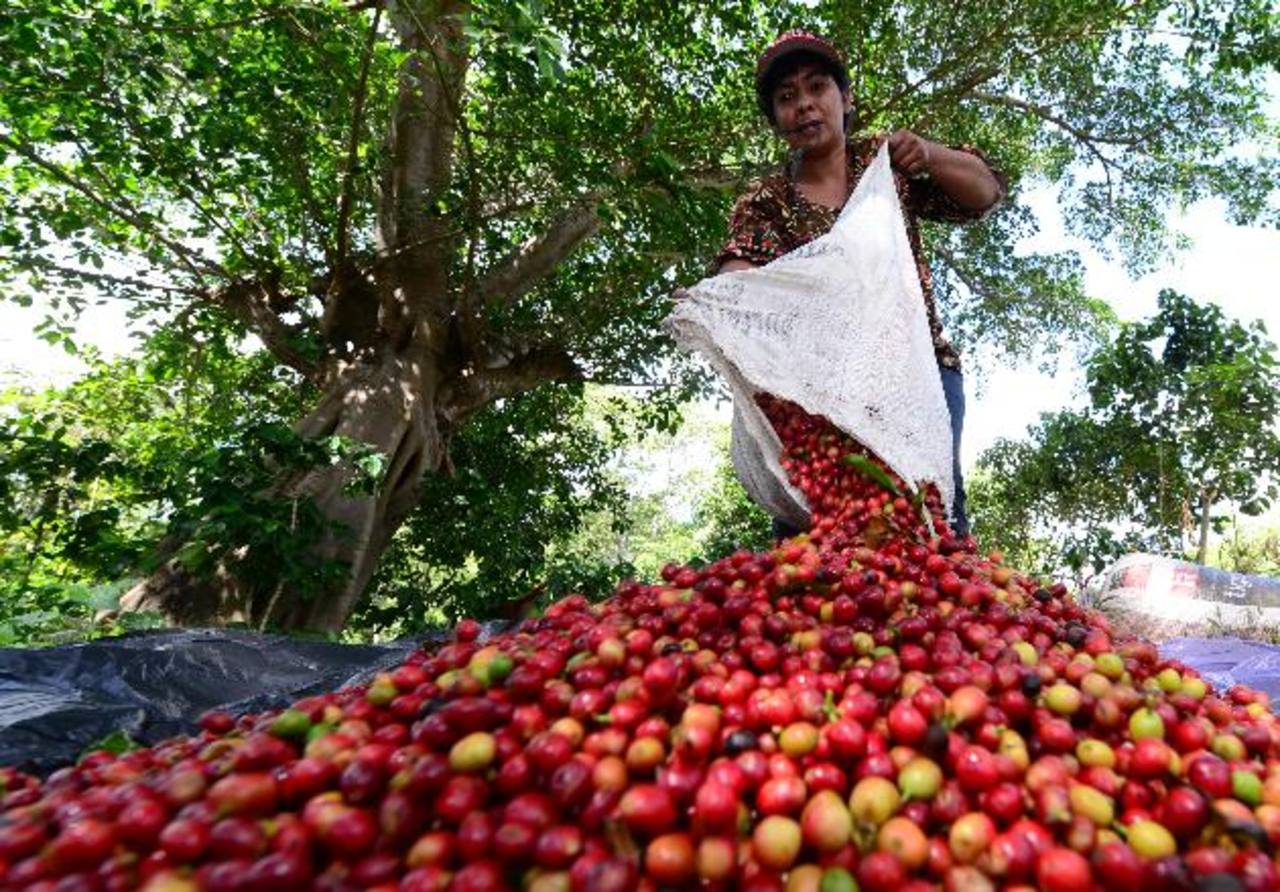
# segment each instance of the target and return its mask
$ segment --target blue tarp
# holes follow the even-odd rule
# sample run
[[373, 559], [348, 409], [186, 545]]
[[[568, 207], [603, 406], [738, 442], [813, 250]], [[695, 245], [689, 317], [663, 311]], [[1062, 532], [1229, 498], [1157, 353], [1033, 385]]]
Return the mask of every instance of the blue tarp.
[[1280, 645], [1271, 645], [1230, 637], [1204, 638], [1189, 637], [1172, 639], [1159, 645], [1160, 652], [1165, 658], [1176, 660], [1196, 669], [1217, 689], [1225, 690], [1237, 684], [1245, 685], [1265, 692], [1275, 701], [1280, 703]]

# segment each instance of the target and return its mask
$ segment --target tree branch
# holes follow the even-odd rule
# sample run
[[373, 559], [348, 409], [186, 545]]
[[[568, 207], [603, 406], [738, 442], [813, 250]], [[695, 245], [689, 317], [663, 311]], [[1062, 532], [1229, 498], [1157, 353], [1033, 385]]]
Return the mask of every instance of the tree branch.
[[[1001, 43], [1001, 39], [1013, 33], [1017, 23], [1005, 19], [979, 37], [972, 43], [936, 65], [913, 82], [905, 84], [878, 106], [866, 111], [856, 106], [851, 128], [859, 129], [878, 115], [893, 109], [897, 104], [924, 89], [927, 85], [943, 81], [955, 72], [963, 70], [980, 59], [982, 52]], [[971, 72], [961, 82], [972, 82], [974, 76]], [[975, 83], [979, 83], [994, 75], [985, 75]], [[1006, 66], [996, 65], [997, 73]], [[1065, 37], [1077, 36], [1073, 34]]]
[[208, 298], [208, 291], [201, 288], [166, 285], [129, 277], [111, 275], [63, 266], [43, 258], [29, 258], [26, 262], [37, 267], [42, 271], [101, 285], [106, 288], [117, 287], [126, 287], [149, 291], [157, 291], [170, 294], [179, 294], [199, 298]]
[[[203, 196], [209, 203], [216, 203], [217, 197], [213, 189], [197, 169], [192, 169], [170, 179], [170, 184], [189, 202], [200, 218], [223, 234], [234, 247], [247, 259], [252, 259], [253, 253], [233, 231], [228, 224], [213, 214], [211, 210], [202, 203], [199, 196]], [[120, 102], [108, 90], [104, 79], [103, 86], [103, 104], [118, 117], [141, 146], [146, 146], [148, 138], [141, 128], [141, 123], [135, 113], [134, 104]], [[150, 162], [159, 166], [154, 159]], [[260, 231], [261, 235], [266, 236], [265, 232]], [[196, 187], [192, 188], [188, 181]]]
[[[915, 81], [905, 85], [878, 106], [865, 112], [861, 109], [855, 109], [854, 128], [859, 128], [878, 115], [890, 110], [903, 100], [920, 91], [928, 84], [942, 81], [954, 72], [962, 69], [977, 60], [988, 47], [998, 43], [997, 38], [1009, 35], [1012, 39], [1014, 30], [1009, 22], [1003, 21], [972, 44], [932, 68]], [[1013, 52], [1013, 58], [1031, 59], [1054, 47], [1100, 33], [1115, 22], [1123, 20], [1140, 5], [1141, 0], [1134, 2], [1115, 10], [1115, 15], [1104, 22], [1102, 29], [1086, 27], [1047, 34], [1037, 41], [1034, 35], [1023, 35], [1028, 40], [1034, 40], [1034, 44], [1026, 50]], [[1005, 59], [996, 64], [997, 73], [1009, 70], [1011, 60]], [[940, 91], [934, 96], [951, 95], [954, 89]], [[973, 87], [991, 78], [986, 76], [972, 83]], [[1017, 46], [1017, 40], [1005, 41], [1012, 46]], [[961, 83], [973, 80], [971, 76], [961, 79]]]
[[431, 236], [435, 217], [431, 209], [432, 201], [448, 188], [456, 126], [453, 98], [459, 95], [467, 64], [462, 17], [468, 6], [463, 0], [443, 0], [430, 17], [424, 16], [424, 1], [396, 3], [390, 15], [406, 57], [398, 76], [399, 81], [388, 138], [391, 159], [384, 182], [380, 220], [381, 237], [387, 249]]
[[326, 236], [323, 227], [324, 211], [316, 198], [309, 172], [303, 161], [303, 155], [299, 152], [287, 153], [290, 173], [308, 212], [307, 221], [307, 234], [309, 241], [317, 247], [324, 256], [327, 264], [332, 268], [336, 268], [334, 251]]
[[336, 266], [342, 265], [346, 260], [348, 252], [348, 229], [353, 199], [355, 173], [360, 133], [363, 123], [364, 106], [367, 95], [368, 78], [382, 12], [382, 4], [377, 2], [370, 26], [363, 55], [353, 104], [352, 119], [343, 174], [337, 225]]
[[474, 304], [481, 307], [496, 302], [510, 304], [529, 291], [575, 249], [599, 230], [601, 223], [598, 213], [598, 200], [588, 200], [570, 208], [553, 221], [542, 234], [530, 239], [502, 260], [498, 262], [479, 279], [470, 297]]
[[285, 28], [295, 36], [300, 38], [311, 46], [321, 61], [328, 64], [334, 77], [343, 81], [344, 85], [355, 86], [346, 79], [347, 72], [342, 59], [327, 45], [326, 40], [319, 37], [298, 18], [297, 13], [308, 11], [304, 8], [300, 7], [288, 11], [285, 16], [284, 21]]
[[943, 244], [933, 244], [929, 246], [930, 251], [947, 265], [961, 282], [973, 295], [991, 303], [996, 307], [1009, 303], [1009, 298], [993, 291], [968, 273], [954, 255]]
[[[975, 91], [967, 94], [978, 101], [1024, 111], [1052, 124], [1072, 136], [1089, 150], [1101, 163], [1106, 177], [1108, 193], [1108, 201], [1112, 202], [1112, 182], [1111, 169], [1116, 163], [1104, 154], [1097, 143], [1108, 141], [1080, 128], [1058, 115], [1049, 107], [1001, 94], [993, 94]], [[1118, 144], [1128, 144], [1124, 142], [1112, 141]]]
[[29, 146], [16, 140], [7, 134], [0, 134], [0, 142], [8, 146], [19, 155], [86, 197], [94, 204], [121, 220], [141, 231], [149, 234], [174, 254], [175, 258], [195, 276], [199, 278], [208, 271], [228, 280], [234, 278], [225, 268], [170, 238], [158, 229], [141, 211], [119, 205], [101, 196], [92, 186], [63, 168], [44, 159]]
[[442, 387], [440, 400], [441, 414], [448, 423], [455, 425], [474, 412], [499, 399], [514, 397], [545, 383], [556, 381], [581, 380], [582, 372], [570, 355], [558, 346], [537, 346], [518, 354], [509, 361], [491, 368], [465, 370], [460, 377]]
[[970, 47], [933, 67], [914, 82], [907, 83], [877, 106], [865, 111], [860, 105], [856, 107], [849, 127], [853, 130], [860, 129], [877, 116], [893, 108], [900, 102], [918, 92], [928, 84], [941, 80], [955, 70], [973, 61], [977, 53], [990, 44], [993, 39], [1006, 30], [1006, 24], [1002, 24], [998, 28], [983, 35]]
[[[373, 271], [383, 270], [391, 263], [408, 252], [426, 245], [432, 245], [457, 238], [465, 234], [466, 228], [461, 226], [454, 227], [437, 232], [419, 241], [407, 243], [390, 250], [382, 251], [375, 251], [371, 267]], [[531, 200], [521, 200], [515, 202], [500, 204], [495, 201], [481, 209], [481, 214], [478, 219], [481, 223], [500, 218], [509, 220], [539, 207], [538, 202]]]
[[281, 320], [271, 307], [276, 286], [273, 282], [263, 282], [238, 280], [216, 290], [211, 297], [258, 336], [270, 352], [281, 362], [296, 371], [309, 381], [316, 381], [319, 370], [317, 363], [302, 354], [293, 343], [294, 331]]
[[977, 68], [955, 83], [941, 89], [932, 92], [927, 95], [928, 107], [920, 118], [917, 127], [926, 128], [932, 121], [934, 110], [949, 104], [949, 100], [955, 100], [971, 94], [975, 89], [1001, 73], [999, 68], [992, 66]]
[[1131, 146], [1137, 143], [1138, 137], [1112, 138], [1081, 129], [1055, 112], [1051, 107], [1023, 100], [1004, 94], [993, 94], [982, 92], [970, 92], [969, 95], [976, 99], [987, 103], [1000, 105], [1024, 111], [1052, 124], [1074, 136], [1082, 142], [1092, 145], [1100, 143], [1127, 146]]

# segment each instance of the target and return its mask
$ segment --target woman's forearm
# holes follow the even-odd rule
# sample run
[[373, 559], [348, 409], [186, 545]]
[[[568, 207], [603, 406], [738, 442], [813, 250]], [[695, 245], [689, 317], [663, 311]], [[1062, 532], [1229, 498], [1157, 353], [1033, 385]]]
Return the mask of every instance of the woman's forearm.
[[928, 153], [928, 171], [932, 180], [958, 204], [967, 210], [984, 211], [990, 208], [1002, 197], [1000, 184], [985, 162], [979, 156], [930, 142]]

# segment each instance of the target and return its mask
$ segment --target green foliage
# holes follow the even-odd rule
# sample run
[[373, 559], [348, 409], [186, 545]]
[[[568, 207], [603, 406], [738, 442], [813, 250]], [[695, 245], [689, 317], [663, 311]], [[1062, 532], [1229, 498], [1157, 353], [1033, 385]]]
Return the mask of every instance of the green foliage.
[[1090, 407], [1045, 415], [1024, 442], [999, 442], [982, 456], [972, 495], [979, 536], [1022, 560], [1069, 567], [1078, 573], [1098, 569], [1123, 552], [1142, 548], [1181, 557], [1191, 529], [1200, 524], [1197, 560], [1206, 559], [1206, 531], [1223, 528], [1227, 518], [1214, 510], [1231, 505], [1244, 515], [1258, 515], [1274, 502], [1280, 466], [1280, 440], [1275, 427], [1280, 415], [1280, 384], [1274, 347], [1259, 323], [1245, 325], [1225, 318], [1217, 306], [1197, 304], [1176, 292], [1163, 291], [1154, 318], [1121, 326], [1113, 341], [1096, 352], [1087, 365]]
[[119, 755], [141, 748], [143, 745], [134, 740], [126, 730], [121, 729], [113, 732], [102, 739], [92, 744], [86, 748], [82, 756], [86, 756], [95, 752], [108, 752]]
[[737, 478], [729, 457], [729, 427], [725, 422], [708, 416], [704, 410], [690, 413], [681, 429], [670, 436], [651, 436], [626, 448], [618, 464], [630, 495], [620, 515], [596, 518], [596, 527], [582, 531], [569, 546], [577, 552], [595, 556], [596, 561], [616, 563], [620, 569], [653, 580], [667, 562], [709, 562], [740, 548], [759, 550], [772, 544], [771, 518], [750, 500]]
[[[1263, 76], [1277, 65], [1278, 25], [1261, 0], [1233, 0], [1212, 7], [1178, 0], [1125, 4], [1096, 0], [1046, 4], [820, 3], [649, 3], [548, 0], [521, 4], [473, 3], [465, 24], [473, 61], [465, 84], [455, 181], [439, 213], [458, 220], [464, 237], [456, 261], [467, 279], [585, 193], [608, 193], [604, 232], [533, 295], [490, 319], [498, 328], [544, 334], [554, 325], [603, 378], [646, 367], [667, 347], [654, 326], [671, 285], [697, 275], [722, 234], [725, 205], [745, 176], [777, 162], [778, 147], [755, 116], [751, 77], [755, 53], [782, 27], [807, 26], [830, 33], [850, 58], [858, 127], [913, 126], [941, 140], [980, 144], [1017, 184], [1033, 177], [1059, 183], [1071, 228], [1101, 248], [1118, 246], [1135, 268], [1150, 268], [1172, 244], [1165, 211], [1208, 195], [1223, 196], [1237, 220], [1273, 221], [1278, 159], [1225, 151], [1250, 139], [1271, 144]], [[332, 261], [345, 168], [354, 163], [349, 228], [355, 253], [371, 251], [376, 178], [401, 55], [383, 16], [365, 66], [371, 14], [335, 0], [300, 5], [224, 0], [175, 4], [122, 0], [47, 5], [17, 0], [1, 27], [0, 240], [10, 249], [0, 273], [15, 298], [33, 290], [75, 307], [96, 291], [157, 306], [221, 277], [269, 276], [304, 322], [315, 322], [319, 307], [305, 296]], [[941, 287], [960, 340], [1035, 358], [1067, 335], [1092, 335], [1102, 307], [1086, 297], [1074, 255], [1016, 255], [1011, 246], [1037, 227], [1025, 209], [1013, 209], [972, 230], [933, 232]]]
[[631, 418], [614, 418], [614, 427], [591, 419], [580, 387], [546, 387], [490, 406], [461, 431], [453, 445], [454, 473], [427, 478], [421, 503], [395, 537], [371, 587], [371, 595], [353, 618], [352, 625], [375, 634], [405, 634], [463, 616], [504, 616], [520, 610], [523, 603], [576, 590], [602, 594], [617, 577], [611, 563], [584, 560], [556, 549], [594, 513], [615, 514], [626, 494], [608, 469], [608, 459], [644, 407], [614, 404], [614, 409], [629, 411]]
[[[307, 545], [325, 530], [306, 504], [267, 498], [262, 493], [288, 468], [363, 457], [343, 443], [302, 441], [283, 426], [273, 407], [296, 397], [277, 392], [261, 375], [272, 370], [262, 359], [203, 344], [199, 370], [192, 369], [193, 346], [163, 339], [149, 345], [143, 359], [103, 365], [69, 388], [41, 394], [10, 394], [0, 469], [0, 544], [0, 644], [54, 643], [155, 626], [154, 614], [111, 614], [135, 567], [146, 568], [168, 541], [183, 542], [194, 568], [225, 539], [252, 543], [242, 559], [257, 578], [316, 585], [324, 568], [316, 566]], [[455, 475], [430, 478], [421, 504], [391, 544], [369, 597], [350, 625], [356, 638], [385, 637], [416, 632], [461, 615], [510, 616], [529, 595], [548, 598], [570, 591], [605, 592], [631, 568], [584, 560], [561, 546], [590, 514], [614, 524], [626, 495], [607, 465], [614, 449], [662, 409], [648, 402], [593, 399], [590, 419], [580, 388], [547, 388], [493, 406], [463, 430], [454, 446]], [[241, 394], [240, 404], [226, 405], [223, 393]], [[51, 416], [61, 419], [62, 429], [48, 430]]]
[[716, 469], [713, 487], [701, 500], [695, 513], [695, 523], [700, 532], [700, 547], [706, 559], [715, 559], [740, 549], [759, 551], [769, 548], [773, 543], [772, 518], [748, 497], [726, 456]]
[[1116, 432], [1145, 433], [1156, 445], [1154, 459], [1148, 454], [1143, 483], [1148, 499], [1158, 495], [1158, 518], [1166, 528], [1173, 526], [1172, 510], [1205, 509], [1222, 500], [1237, 505], [1246, 516], [1264, 512], [1276, 495], [1275, 481], [1267, 479], [1280, 467], [1280, 443], [1273, 426], [1280, 413], [1280, 386], [1275, 350], [1260, 322], [1247, 326], [1225, 319], [1218, 307], [1198, 304], [1168, 289], [1158, 296], [1159, 313], [1147, 323], [1123, 327], [1113, 347], [1100, 353], [1089, 366], [1089, 391], [1094, 406], [1106, 411], [1105, 422]]
[[1280, 530], [1273, 527], [1261, 529], [1242, 531], [1236, 523], [1231, 535], [1224, 537], [1217, 547], [1213, 563], [1229, 571], [1248, 574], [1280, 577]]
[[[163, 331], [145, 344], [140, 358], [95, 363], [87, 375], [67, 388], [5, 394], [0, 407], [0, 624], [0, 641], [34, 643], [52, 638], [109, 633], [154, 625], [156, 618], [143, 615], [94, 619], [112, 609], [132, 578], [172, 552], [171, 541], [182, 544], [177, 556], [195, 572], [228, 540], [247, 545], [240, 557], [248, 579], [292, 578], [304, 586], [319, 584], [328, 568], [316, 564], [309, 547], [326, 531], [325, 523], [307, 501], [270, 498], [270, 488], [282, 478], [310, 467], [344, 461], [378, 474], [366, 451], [333, 438], [310, 442], [294, 434], [279, 412], [297, 410], [300, 397], [296, 383], [260, 356], [239, 353], [231, 332], [205, 326], [190, 341]], [[369, 485], [357, 473], [351, 485]]]
[[1048, 577], [1068, 573], [1079, 582], [1101, 569], [1125, 552], [1160, 550], [1152, 531], [1124, 523], [1140, 509], [1127, 488], [1125, 478], [1113, 475], [1122, 471], [1123, 444], [1111, 443], [1085, 418], [1069, 411], [1044, 416], [1029, 432], [1028, 441], [1001, 440], [981, 455], [975, 473], [966, 482], [969, 514], [975, 536], [986, 547], [1002, 550], [1010, 564]]

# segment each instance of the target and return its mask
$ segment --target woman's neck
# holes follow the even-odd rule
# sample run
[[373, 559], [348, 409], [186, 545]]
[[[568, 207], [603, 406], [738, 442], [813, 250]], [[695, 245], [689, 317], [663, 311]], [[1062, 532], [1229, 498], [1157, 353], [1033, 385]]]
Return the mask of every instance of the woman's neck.
[[812, 150], [801, 155], [799, 163], [793, 170], [792, 176], [805, 194], [812, 200], [832, 206], [842, 205], [847, 189], [847, 160], [844, 143]]

